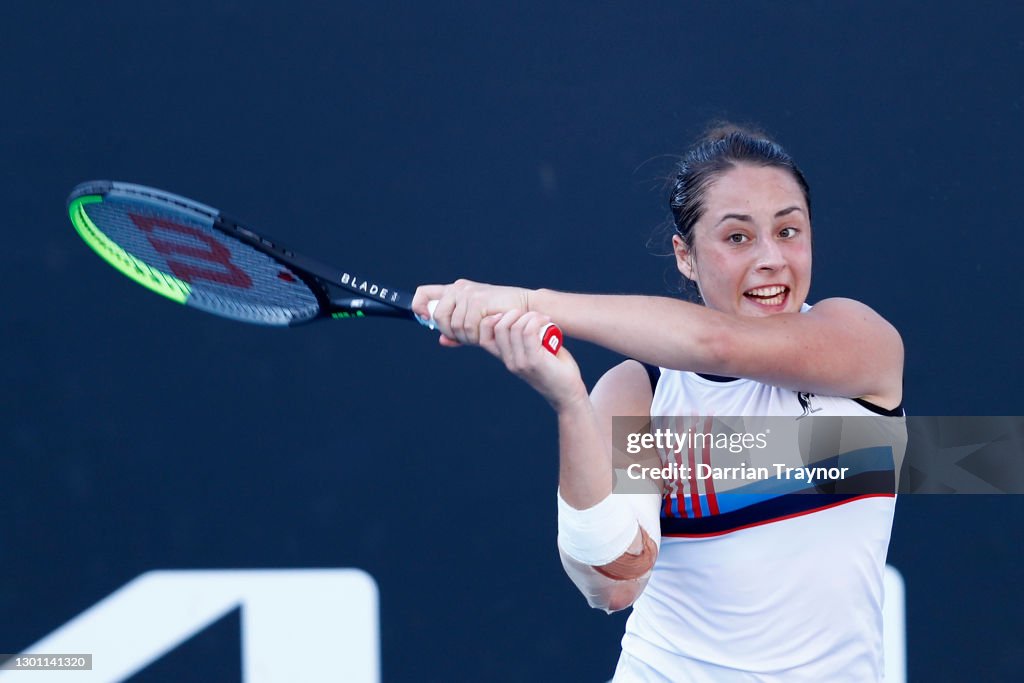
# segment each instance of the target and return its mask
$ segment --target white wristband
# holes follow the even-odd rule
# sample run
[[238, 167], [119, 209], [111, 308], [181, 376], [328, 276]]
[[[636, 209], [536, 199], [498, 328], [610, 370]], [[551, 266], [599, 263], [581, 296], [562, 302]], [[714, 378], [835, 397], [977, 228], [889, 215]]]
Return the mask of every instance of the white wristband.
[[558, 506], [558, 544], [568, 556], [584, 564], [592, 566], [603, 566], [619, 558], [632, 544], [639, 528], [635, 513], [631, 506], [623, 500], [621, 495], [611, 494], [594, 506], [583, 510], [577, 510], [564, 501], [559, 492], [557, 496]]

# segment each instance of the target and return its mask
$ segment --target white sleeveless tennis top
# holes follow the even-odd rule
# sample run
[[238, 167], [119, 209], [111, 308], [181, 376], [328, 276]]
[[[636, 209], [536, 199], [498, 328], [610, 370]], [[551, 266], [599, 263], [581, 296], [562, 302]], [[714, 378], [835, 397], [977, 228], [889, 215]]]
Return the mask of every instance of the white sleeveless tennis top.
[[[880, 434], [876, 442], [841, 453], [841, 464], [849, 467], [846, 492], [778, 479], [736, 484], [738, 496], [718, 495], [705, 481], [664, 495], [661, 516], [662, 543], [648, 586], [635, 603], [622, 640], [623, 654], [614, 681], [809, 683], [881, 681], [883, 675], [881, 606], [883, 598], [883, 575], [895, 504], [896, 478], [907, 440], [902, 407], [890, 412], [862, 401], [800, 393], [744, 379], [715, 378], [682, 371], [660, 370], [651, 416], [792, 416], [874, 416], [869, 426]], [[696, 461], [711, 455], [697, 448]], [[673, 455], [662, 452], [663, 463]]]

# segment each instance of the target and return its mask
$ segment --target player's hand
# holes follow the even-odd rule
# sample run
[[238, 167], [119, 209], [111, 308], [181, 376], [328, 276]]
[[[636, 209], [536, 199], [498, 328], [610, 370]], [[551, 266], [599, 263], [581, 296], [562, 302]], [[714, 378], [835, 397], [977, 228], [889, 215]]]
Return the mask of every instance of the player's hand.
[[449, 285], [424, 285], [417, 288], [412, 303], [413, 312], [425, 319], [430, 318], [429, 301], [437, 300], [438, 304], [433, 312], [433, 318], [442, 336], [440, 342], [445, 346], [457, 346], [461, 344], [480, 344], [480, 325], [482, 320], [491, 314], [502, 313], [513, 309], [529, 311], [528, 290], [523, 288], [492, 285], [461, 279]]
[[557, 412], [589, 398], [577, 364], [566, 348], [562, 347], [556, 355], [552, 355], [538, 343], [542, 328], [552, 320], [543, 314], [512, 309], [506, 312], [487, 316], [482, 319], [479, 330], [479, 345], [504, 362], [507, 369], [525, 381], [546, 398]]

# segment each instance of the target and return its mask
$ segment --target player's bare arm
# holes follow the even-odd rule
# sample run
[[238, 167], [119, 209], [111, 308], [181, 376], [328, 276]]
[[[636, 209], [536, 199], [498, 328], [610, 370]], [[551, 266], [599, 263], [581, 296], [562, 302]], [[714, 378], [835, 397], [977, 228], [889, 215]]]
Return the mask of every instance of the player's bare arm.
[[[658, 495], [612, 494], [612, 418], [617, 415], [647, 415], [653, 397], [644, 369], [632, 360], [608, 371], [588, 397], [577, 366], [569, 351], [563, 348], [555, 357], [539, 349], [534, 342], [538, 329], [549, 320], [543, 315], [514, 311], [482, 318], [478, 343], [504, 362], [509, 370], [526, 381], [547, 399], [557, 413], [559, 436], [559, 487], [560, 551], [567, 573], [593, 606], [611, 611], [630, 605], [643, 590], [657, 555], [659, 536], [657, 523]], [[596, 541], [589, 529], [582, 538], [573, 532], [574, 524], [610, 507], [606, 538], [604, 525], [597, 525]]]

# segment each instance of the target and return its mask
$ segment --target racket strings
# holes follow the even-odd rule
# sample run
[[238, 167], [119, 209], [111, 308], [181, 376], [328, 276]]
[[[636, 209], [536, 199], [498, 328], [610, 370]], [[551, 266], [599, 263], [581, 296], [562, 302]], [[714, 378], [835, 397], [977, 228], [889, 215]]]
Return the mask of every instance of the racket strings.
[[152, 269], [189, 284], [191, 290], [185, 304], [221, 315], [249, 322], [276, 325], [287, 325], [312, 319], [320, 312], [320, 306], [315, 295], [301, 277], [271, 257], [248, 245], [214, 229], [212, 217], [156, 198], [137, 199], [108, 195], [103, 201], [83, 204], [81, 208], [97, 230], [135, 259]]

